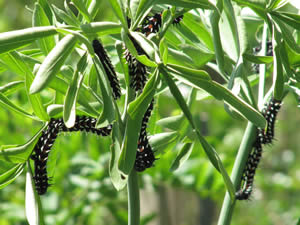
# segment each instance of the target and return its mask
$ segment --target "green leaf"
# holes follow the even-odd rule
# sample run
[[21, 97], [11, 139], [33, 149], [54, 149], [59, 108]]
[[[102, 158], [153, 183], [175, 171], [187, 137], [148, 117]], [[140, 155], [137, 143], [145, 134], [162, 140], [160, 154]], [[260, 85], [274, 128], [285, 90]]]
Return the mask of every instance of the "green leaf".
[[70, 128], [74, 126], [76, 118], [76, 104], [79, 91], [80, 88], [83, 80], [83, 73], [87, 65], [87, 54], [84, 54], [78, 63], [77, 66], [76, 70], [74, 72], [73, 78], [69, 87], [67, 91], [65, 100], [64, 104], [63, 119], [67, 127]]
[[282, 39], [281, 33], [277, 30], [275, 26], [273, 26], [273, 50], [274, 54], [273, 59], [274, 59], [273, 68], [273, 83], [274, 91], [273, 89], [275, 99], [280, 100], [283, 98], [284, 86], [284, 81], [282, 64], [283, 64], [281, 59], [280, 52], [282, 47], [281, 46], [281, 37]]
[[185, 74], [185, 76], [194, 77], [195, 77], [200, 80], [211, 81], [211, 78], [207, 72], [203, 70], [196, 70], [181, 66], [173, 64], [168, 64], [168, 67], [173, 70], [171, 71], [178, 74]]
[[164, 64], [165, 65], [167, 64], [168, 60], [168, 48], [165, 38], [161, 39], [159, 46], [160, 53], [160, 57], [161, 57]]
[[154, 61], [158, 64], [161, 62], [159, 56], [157, 52], [156, 45], [150, 40], [145, 37], [145, 36], [138, 32], [130, 32], [130, 34], [135, 40], [139, 46], [143, 49], [150, 59], [154, 64], [153, 60]]
[[172, 172], [176, 170], [181, 167], [184, 163], [189, 157], [192, 152], [194, 144], [190, 143], [185, 143], [178, 153], [170, 168], [171, 173]]
[[72, 0], [72, 3], [74, 3], [74, 5], [80, 13], [85, 19], [87, 22], [91, 22], [92, 18], [91, 20], [91, 16], [90, 16], [88, 11], [83, 1], [81, 0]]
[[53, 13], [47, 0], [40, 0], [38, 1], [41, 6], [46, 14], [48, 18], [48, 19], [51, 23], [52, 26], [56, 21], [55, 15]]
[[[242, 53], [241, 50], [239, 34], [240, 36], [243, 31], [243, 34], [245, 34], [245, 27], [243, 23], [241, 21], [239, 24], [240, 26], [238, 27], [235, 11], [234, 10], [232, 4], [230, 0], [224, 0], [224, 11], [226, 15], [226, 18], [221, 18], [224, 19], [220, 21], [225, 21], [225, 19], [227, 20], [229, 27], [227, 28], [228, 27], [224, 28], [229, 31], [230, 30], [230, 36], [223, 32], [222, 28], [226, 27], [222, 24], [220, 24], [223, 39], [226, 38], [226, 42], [228, 43], [228, 38], [232, 38], [234, 45], [230, 47], [230, 52], [227, 51], [228, 55], [231, 52], [236, 52], [236, 56], [238, 57]], [[244, 51], [245, 51], [247, 46], [244, 46]], [[241, 17], [238, 18], [242, 21]], [[226, 47], [226, 45], [223, 46]]]
[[157, 68], [146, 84], [142, 93], [138, 97], [138, 98], [129, 104], [127, 111], [128, 114], [123, 142], [121, 148], [121, 155], [118, 164], [120, 171], [127, 175], [130, 173], [133, 167], [136, 155], [137, 144], [138, 140], [138, 135], [141, 128], [141, 124], [143, 116], [145, 113], [155, 93], [158, 84], [160, 80], [158, 74]]
[[5, 85], [0, 87], [0, 93], [1, 93], [6, 96], [11, 94], [12, 93], [13, 93], [18, 90], [24, 86], [24, 81], [13, 81], [15, 82], [11, 82]]
[[[133, 18], [135, 19], [133, 20], [139, 22], [141, 19], [145, 14], [145, 12], [149, 10], [154, 3], [155, 0], [141, 0], [139, 1], [130, 1], [130, 7], [132, 15]], [[137, 6], [138, 3], [138, 8]], [[135, 28], [135, 25], [134, 26]]]
[[219, 100], [223, 100], [237, 111], [246, 118], [257, 126], [260, 127], [264, 127], [266, 122], [263, 116], [255, 109], [239, 97], [234, 95], [231, 91], [214, 81], [207, 81], [198, 77], [194, 76], [190, 74], [179, 73], [178, 71], [174, 71], [168, 64], [169, 69], [176, 78], [185, 83], [193, 87], [203, 89]]
[[224, 53], [221, 40], [220, 33], [219, 25], [220, 17], [220, 13], [222, 12], [223, 8], [223, 2], [222, 0], [218, 0], [217, 2], [217, 6], [218, 10], [216, 8], [213, 12], [210, 17], [210, 21], [212, 29], [212, 34], [214, 47], [217, 64], [220, 71], [223, 75], [225, 73], [224, 70]]
[[[14, 181], [23, 171], [24, 167], [24, 163], [19, 163], [17, 164], [13, 164], [13, 166], [0, 175], [0, 189], [4, 188], [6, 186]], [[2, 165], [5, 162], [1, 162]]]
[[23, 163], [28, 159], [31, 154], [33, 149], [39, 138], [42, 132], [47, 126], [47, 124], [43, 124], [45, 125], [26, 143], [26, 144], [18, 146], [1, 146], [0, 149], [0, 160], [2, 160], [14, 163]]
[[0, 54], [3, 53], [22, 47], [29, 44], [39, 38], [42, 38], [56, 34], [57, 34], [56, 28], [53, 26], [47, 26], [45, 27], [39, 27], [29, 28], [21, 30], [12, 31], [3, 33], [0, 34]]
[[[67, 24], [77, 27], [77, 26], [79, 27], [80, 26], [80, 22], [78, 20], [74, 15], [73, 13], [70, 15], [68, 14], [64, 11], [58, 8], [54, 5], [52, 5], [52, 7], [56, 15], [61, 19]], [[74, 18], [71, 16], [72, 14], [74, 17]]]
[[41, 120], [46, 121], [50, 120], [49, 119], [48, 115], [47, 115], [45, 107], [43, 105], [42, 100], [39, 94], [31, 95], [29, 93], [29, 88], [33, 80], [34, 76], [31, 70], [24, 61], [23, 59], [24, 59], [21, 54], [15, 51], [11, 51], [13, 52], [7, 53], [12, 57], [13, 57], [15, 63], [22, 72], [22, 74], [25, 74], [25, 81], [26, 93], [27, 95], [33, 110], [36, 116], [38, 116]]
[[119, 0], [109, 0], [111, 6], [114, 12], [118, 18], [121, 22], [123, 26], [124, 29], [128, 29], [128, 27], [126, 18], [125, 14], [126, 15], [124, 10], [123, 1]]
[[76, 43], [77, 39], [72, 35], [67, 35], [57, 44], [47, 56], [44, 60], [38, 71], [36, 76], [30, 88], [30, 93], [33, 94], [38, 92], [45, 88], [49, 83], [55, 76], [60, 69], [61, 67], [64, 63], [66, 59], [72, 51]]
[[248, 6], [250, 8], [254, 10], [262, 11], [263, 12], [266, 8], [266, 1], [264, 0], [233, 0], [240, 5], [244, 6]]
[[123, 189], [126, 186], [128, 177], [121, 174], [118, 168], [118, 163], [121, 153], [121, 148], [119, 140], [121, 139], [119, 132], [118, 126], [116, 126], [117, 124], [115, 123], [115, 126], [113, 126], [112, 136], [113, 140], [113, 144], [111, 147], [111, 156], [109, 168], [110, 177], [113, 184], [115, 188], [119, 191]]
[[205, 152], [213, 166], [220, 172], [223, 178], [223, 179], [228, 191], [230, 192], [232, 201], [234, 198], [234, 194], [235, 192], [234, 187], [217, 153], [212, 146], [209, 145], [206, 140], [202, 137], [195, 124], [191, 113], [184, 99], [175, 83], [169, 75], [165, 70], [165, 68], [161, 68], [161, 71], [169, 87], [172, 94], [175, 98], [178, 104], [182, 110], [189, 122], [197, 136], [197, 137], [201, 144]]
[[169, 117], [163, 118], [156, 122], [157, 124], [158, 125], [168, 129], [176, 131], [177, 130], [179, 130], [184, 119], [184, 114], [180, 114], [180, 115]]
[[196, 16], [188, 13], [187, 12], [184, 16], [184, 20], [182, 22], [185, 26], [188, 29], [196, 35], [208, 48], [208, 49], [212, 50], [214, 49], [212, 36], [205, 26], [202, 21], [197, 21], [199, 20], [194, 17]]
[[151, 145], [155, 151], [160, 151], [158, 150], [163, 149], [168, 145], [175, 142], [175, 141], [178, 137], [178, 132], [176, 131], [172, 132], [167, 132], [156, 134], [150, 137], [149, 141]]
[[18, 106], [16, 105], [12, 102], [5, 96], [1, 93], [0, 94], [0, 106], [2, 106], [2, 107], [7, 109], [10, 110], [14, 111], [22, 115], [30, 118], [36, 120], [38, 120], [39, 119], [34, 116], [30, 114], [29, 113]]
[[26, 73], [25, 74], [25, 80], [26, 92], [28, 96], [29, 100], [34, 112], [40, 119], [44, 121], [48, 121], [49, 119], [49, 117], [44, 106], [43, 105], [41, 97], [39, 94], [35, 94], [31, 95], [29, 93], [30, 84], [31, 85], [33, 81], [33, 77], [32, 74]]
[[112, 91], [107, 79], [107, 77], [104, 73], [105, 70], [104, 70], [102, 65], [97, 55], [92, 58], [97, 72], [98, 77], [98, 81], [100, 88], [101, 94], [102, 92], [103, 106], [104, 108], [97, 122], [97, 127], [106, 126], [112, 123], [115, 119], [115, 110], [113, 102], [114, 102], [113, 98], [112, 97]]
[[271, 12], [272, 18], [275, 17], [279, 18], [278, 19], [286, 24], [287, 24], [295, 29], [300, 30], [300, 25], [299, 20], [300, 16], [295, 14], [280, 12]]
[[183, 65], [191, 67], [195, 64], [194, 63], [193, 58], [188, 55], [180, 51], [169, 48], [168, 51], [169, 55], [168, 56], [168, 63], [171, 64], [176, 64]]
[[244, 59], [245, 59], [253, 63], [260, 64], [265, 64], [272, 63], [273, 61], [273, 57], [271, 56], [255, 56], [251, 54], [244, 53], [243, 55]]
[[[289, 46], [291, 48], [296, 52], [299, 54], [300, 54], [300, 47], [296, 42], [293, 36], [292, 32], [290, 32], [290, 31], [281, 20], [276, 18], [277, 17], [272, 17], [276, 23], [279, 27], [281, 32], [280, 32], [283, 38]], [[278, 30], [277, 32], [279, 32]], [[300, 23], [299, 24], [300, 26]]]
[[[48, 18], [40, 4], [36, 2], [35, 5], [35, 7], [33, 13], [33, 19], [32, 23], [34, 27], [45, 26], [50, 26], [51, 24], [48, 19]], [[55, 45], [55, 41], [53, 36], [49, 36], [51, 37], [41, 38], [37, 40], [37, 41], [40, 48], [44, 55], [47, 55]]]
[[26, 186], [25, 199], [25, 203], [26, 217], [30, 225], [44, 225], [43, 212], [40, 199], [36, 191], [35, 192], [35, 187], [32, 172], [32, 170], [28, 161], [27, 163], [27, 167], [28, 169], [26, 173]]
[[192, 8], [197, 8], [210, 9], [214, 8], [214, 6], [210, 1], [206, 0], [199, 0], [195, 1], [191, 0], [157, 0], [153, 3], [158, 4], [167, 4], [172, 5], [177, 7]]
[[147, 66], [151, 67], [155, 67], [157, 66], [156, 63], [151, 60], [145, 55], [138, 55], [137, 51], [134, 45], [128, 36], [128, 34], [126, 34], [124, 30], [122, 30], [121, 35], [122, 35], [122, 39], [125, 43], [126, 46], [129, 50], [132, 55], [140, 62]]

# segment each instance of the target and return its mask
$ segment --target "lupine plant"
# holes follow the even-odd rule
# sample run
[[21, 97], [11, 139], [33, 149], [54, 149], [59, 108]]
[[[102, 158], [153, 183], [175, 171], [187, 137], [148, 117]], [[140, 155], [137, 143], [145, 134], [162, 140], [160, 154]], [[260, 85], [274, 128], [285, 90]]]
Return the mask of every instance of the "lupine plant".
[[[140, 225], [139, 178], [150, 172], [155, 164], [165, 163], [160, 158], [176, 145], [179, 149], [177, 154], [167, 166], [171, 174], [188, 162], [193, 150], [203, 151], [204, 158], [223, 180], [223, 188], [226, 193], [218, 221], [219, 225], [230, 224], [236, 201], [248, 199], [251, 195], [255, 172], [261, 157], [264, 146], [274, 141], [274, 128], [277, 114], [285, 97], [291, 92], [298, 102], [300, 94], [300, 48], [299, 43], [300, 15], [291, 13], [288, 7], [295, 9], [285, 0], [246, 1], [242, 0], [196, 0], [107, 0], [117, 20], [111, 21], [97, 21], [97, 15], [103, 11], [100, 0], [77, 0], [65, 1], [62, 9], [44, 0], [37, 0], [32, 11], [32, 27], [0, 33], [0, 62], [1, 72], [9, 71], [18, 75], [16, 81], [9, 80], [0, 87], [0, 105], [7, 110], [38, 122], [40, 128], [24, 145], [1, 145], [0, 157], [1, 163], [0, 188], [6, 187], [26, 171], [26, 196], [25, 211], [29, 224], [45, 224], [41, 198], [45, 198], [55, 184], [51, 182], [58, 175], [55, 166], [50, 167], [49, 163], [56, 162], [58, 156], [50, 151], [59, 133], [84, 132], [97, 134], [99, 142], [106, 141], [101, 150], [109, 154], [109, 167], [110, 185], [119, 191], [127, 187], [128, 205], [128, 225]], [[224, 105], [224, 110], [236, 121], [248, 121], [230, 175], [219, 155], [220, 150], [214, 148], [201, 131], [201, 127], [193, 112], [195, 101], [220, 100]], [[169, 94], [176, 103], [179, 114], [166, 117], [159, 117], [160, 97]], [[18, 105], [9, 96], [17, 93], [26, 93], [25, 105]], [[247, 26], [252, 23], [252, 33], [247, 33]]]

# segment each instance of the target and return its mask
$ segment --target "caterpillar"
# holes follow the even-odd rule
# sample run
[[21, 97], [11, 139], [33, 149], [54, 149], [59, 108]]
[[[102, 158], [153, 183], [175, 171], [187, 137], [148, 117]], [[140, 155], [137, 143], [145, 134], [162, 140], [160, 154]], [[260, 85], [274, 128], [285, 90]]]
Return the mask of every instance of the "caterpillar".
[[49, 186], [49, 179], [47, 175], [47, 164], [48, 156], [55, 141], [59, 133], [59, 132], [63, 132], [82, 131], [91, 132], [103, 136], [107, 136], [110, 134], [112, 127], [111, 125], [99, 129], [95, 128], [96, 123], [96, 119], [91, 117], [82, 116], [76, 116], [76, 120], [75, 125], [71, 128], [67, 128], [64, 124], [62, 119], [51, 119], [46, 129], [42, 133], [42, 134], [34, 148], [33, 153], [30, 158], [34, 160], [34, 177], [33, 177], [35, 184], [36, 190], [39, 195], [42, 195], [46, 193]]
[[257, 138], [254, 144], [254, 150], [249, 156], [247, 160], [246, 166], [243, 173], [242, 178], [242, 188], [236, 192], [236, 199], [239, 200], [248, 200], [252, 192], [255, 173], [262, 155], [262, 145], [259, 138]]
[[[124, 53], [125, 57], [126, 60], [128, 64], [129, 74], [131, 78], [130, 81], [130, 87], [134, 89], [137, 92], [142, 92], [144, 86], [147, 80], [147, 67], [143, 64], [139, 62], [136, 58], [132, 56], [128, 49], [126, 49]], [[161, 19], [162, 13], [157, 13], [152, 16], [147, 16], [143, 22], [142, 27], [138, 29], [140, 31], [147, 36], [151, 33], [157, 33], [159, 30], [161, 26], [162, 21]], [[133, 38], [130, 37], [130, 38], [134, 45], [139, 55], [147, 55], [144, 51]], [[182, 19], [183, 19], [183, 15], [176, 17], [173, 22], [173, 24], [179, 24]], [[128, 24], [130, 27], [131, 22], [130, 18], [127, 18]]]
[[157, 160], [154, 155], [154, 153], [148, 139], [146, 128], [153, 109], [154, 104], [154, 100], [153, 98], [147, 109], [144, 115], [142, 122], [141, 129], [139, 134], [138, 145], [134, 167], [136, 171], [141, 172], [148, 168], [152, 167], [155, 160]]
[[[152, 16], [147, 16], [144, 21], [143, 26], [141, 30], [141, 32], [147, 35], [148, 35], [151, 33], [157, 33], [159, 30], [161, 26], [162, 22], [162, 13], [157, 13]], [[183, 17], [183, 15], [180, 15], [173, 20], [172, 24], [178, 24], [182, 21]]]
[[236, 192], [236, 199], [241, 200], [245, 200], [249, 199], [252, 191], [254, 178], [255, 173], [259, 162], [262, 155], [262, 145], [271, 143], [274, 138], [274, 129], [275, 125], [276, 117], [280, 109], [282, 104], [281, 100], [277, 100], [272, 97], [268, 103], [262, 111], [262, 113], [265, 118], [267, 122], [267, 126], [266, 131], [262, 129], [258, 128], [257, 131], [257, 136], [253, 146], [254, 149], [252, 153], [249, 154], [244, 171], [242, 177], [242, 188]]
[[281, 100], [277, 100], [272, 97], [266, 106], [263, 111], [263, 114], [267, 122], [267, 126], [265, 134], [265, 139], [263, 143], [264, 144], [266, 144], [271, 143], [274, 137], [274, 130], [276, 118], [279, 111], [281, 107], [282, 103], [282, 101]]
[[112, 88], [112, 92], [114, 99], [116, 99], [120, 98], [121, 94], [121, 90], [118, 78], [117, 77], [115, 70], [107, 53], [102, 44], [96, 38], [92, 43], [94, 50], [95, 53], [99, 58], [104, 68], [106, 74], [109, 80], [111, 88]]
[[31, 157], [34, 161], [35, 172], [34, 179], [36, 190], [39, 195], [42, 195], [46, 193], [47, 189], [50, 185], [48, 182], [49, 179], [47, 175], [47, 167], [46, 169], [47, 164], [48, 156], [51, 149], [59, 132], [59, 126], [56, 122], [55, 119], [51, 119], [49, 123], [47, 128], [42, 134], [34, 148], [34, 153]]

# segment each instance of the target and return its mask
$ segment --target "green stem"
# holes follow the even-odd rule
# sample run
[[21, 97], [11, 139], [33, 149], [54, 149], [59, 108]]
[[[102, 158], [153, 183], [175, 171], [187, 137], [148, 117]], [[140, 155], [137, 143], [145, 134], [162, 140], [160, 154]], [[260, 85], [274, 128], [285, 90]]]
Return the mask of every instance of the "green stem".
[[[266, 73], [266, 64], [260, 64], [259, 67], [259, 80], [258, 99], [258, 108], [261, 109], [263, 108], [264, 102], [265, 85]], [[268, 27], [266, 23], [264, 24], [263, 33], [261, 47], [261, 52], [260, 50], [259, 55], [264, 56], [266, 55], [266, 47]]]
[[[249, 122], [246, 129], [235, 161], [232, 172], [231, 177], [231, 179], [235, 188], [238, 189], [240, 185], [241, 179], [242, 174], [249, 154], [252, 148], [256, 133], [256, 126], [253, 124]], [[221, 211], [219, 218], [218, 225], [229, 225], [230, 223], [234, 208], [235, 204], [235, 201], [232, 203], [228, 192], [227, 192], [224, 199]]]
[[129, 175], [128, 180], [128, 187], [127, 185], [128, 193], [128, 225], [139, 225], [140, 223], [140, 203], [139, 194], [138, 177], [137, 172], [133, 169]]

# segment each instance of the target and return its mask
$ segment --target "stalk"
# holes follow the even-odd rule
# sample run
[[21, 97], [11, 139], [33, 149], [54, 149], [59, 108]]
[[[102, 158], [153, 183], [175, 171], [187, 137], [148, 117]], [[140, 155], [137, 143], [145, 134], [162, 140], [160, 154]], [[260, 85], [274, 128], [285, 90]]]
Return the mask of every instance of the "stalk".
[[133, 169], [129, 175], [128, 179], [128, 183], [127, 187], [128, 191], [128, 225], [140, 225], [140, 201], [139, 194], [138, 177], [137, 172]]
[[[250, 151], [251, 151], [256, 135], [256, 130], [257, 128], [252, 123], [248, 122], [238, 153], [233, 168], [231, 176], [231, 179], [235, 188], [238, 189], [241, 181], [241, 177], [248, 157]], [[235, 204], [235, 201], [232, 203], [228, 192], [227, 192], [224, 199], [221, 211], [218, 222], [218, 225], [230, 225], [231, 220]]]

